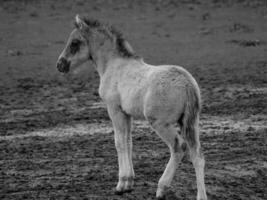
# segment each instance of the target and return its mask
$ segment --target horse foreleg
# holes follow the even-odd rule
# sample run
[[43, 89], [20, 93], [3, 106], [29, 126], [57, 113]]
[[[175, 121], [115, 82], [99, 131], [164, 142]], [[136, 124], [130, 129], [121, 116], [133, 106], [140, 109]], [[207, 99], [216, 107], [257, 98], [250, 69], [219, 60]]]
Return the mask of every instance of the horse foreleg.
[[109, 106], [108, 108], [108, 112], [113, 124], [114, 132], [115, 145], [116, 147], [118, 157], [119, 171], [119, 179], [118, 183], [116, 187], [116, 192], [117, 194], [121, 194], [125, 192], [130, 192], [132, 189], [134, 180], [134, 173], [132, 161], [132, 148], [131, 125], [131, 117], [122, 112], [119, 107], [113, 107]]

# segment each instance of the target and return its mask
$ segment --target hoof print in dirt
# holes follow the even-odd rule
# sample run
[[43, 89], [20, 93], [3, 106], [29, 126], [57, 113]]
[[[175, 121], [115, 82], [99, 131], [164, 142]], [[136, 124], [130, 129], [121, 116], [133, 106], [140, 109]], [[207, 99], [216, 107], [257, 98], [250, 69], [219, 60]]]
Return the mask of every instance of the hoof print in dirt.
[[211, 17], [210, 13], [206, 12], [208, 13], [204, 13], [202, 16], [202, 20], [205, 21], [210, 19]]
[[34, 11], [30, 13], [29, 16], [32, 17], [38, 17], [39, 16], [37, 11]]
[[230, 32], [237, 32], [250, 33], [254, 31], [254, 29], [247, 25], [239, 23], [234, 23], [229, 29]]
[[243, 47], [255, 47], [260, 45], [261, 43], [260, 41], [256, 39], [257, 40], [231, 40], [227, 42], [231, 43], [236, 44]]
[[18, 50], [8, 50], [7, 53], [9, 56], [18, 56], [22, 55], [22, 52]]

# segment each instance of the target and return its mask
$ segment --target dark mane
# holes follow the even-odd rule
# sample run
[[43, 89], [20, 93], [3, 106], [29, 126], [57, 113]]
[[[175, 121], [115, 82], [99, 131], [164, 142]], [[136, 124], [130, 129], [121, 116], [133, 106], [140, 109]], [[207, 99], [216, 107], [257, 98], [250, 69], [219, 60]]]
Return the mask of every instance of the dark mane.
[[[86, 17], [82, 17], [82, 18], [87, 25], [91, 28], [95, 28], [96, 29], [100, 32], [104, 34], [109, 38], [111, 39], [115, 38], [116, 40], [116, 48], [120, 56], [127, 58], [140, 58], [134, 51], [131, 47], [127, 41], [124, 37], [123, 34], [114, 27], [110, 25], [102, 23], [100, 21]], [[79, 26], [75, 23], [76, 28]]]

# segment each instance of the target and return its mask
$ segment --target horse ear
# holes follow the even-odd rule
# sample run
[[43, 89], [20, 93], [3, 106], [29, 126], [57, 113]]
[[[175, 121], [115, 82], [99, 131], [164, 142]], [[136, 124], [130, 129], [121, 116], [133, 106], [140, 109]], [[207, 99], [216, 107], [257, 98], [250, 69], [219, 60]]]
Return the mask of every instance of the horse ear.
[[84, 21], [85, 20], [81, 19], [79, 15], [77, 14], [75, 18], [75, 25], [78, 29], [82, 30], [86, 30], [88, 26]]

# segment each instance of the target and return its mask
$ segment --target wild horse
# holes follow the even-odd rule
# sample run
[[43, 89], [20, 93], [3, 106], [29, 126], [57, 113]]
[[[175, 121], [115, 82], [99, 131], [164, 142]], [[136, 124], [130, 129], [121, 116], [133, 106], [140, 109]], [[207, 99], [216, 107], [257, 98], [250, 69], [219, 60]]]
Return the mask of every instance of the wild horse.
[[[57, 63], [57, 67], [60, 72], [67, 73], [70, 69], [76, 67], [89, 60], [91, 60], [100, 76], [99, 94], [107, 106], [108, 112], [113, 124], [115, 135], [115, 144], [118, 156], [119, 172], [119, 179], [116, 189], [118, 194], [131, 191], [133, 186], [134, 178], [134, 173], [132, 161], [132, 143], [131, 128], [132, 118], [146, 119], [162, 140], [168, 145], [171, 154], [170, 159], [164, 172], [159, 181], [157, 190], [156, 197], [160, 199], [164, 198], [165, 192], [170, 185], [175, 173], [177, 167], [184, 155], [186, 148], [188, 148], [190, 155], [196, 174], [198, 192], [197, 197], [198, 200], [207, 200], [204, 181], [204, 169], [205, 161], [201, 149], [199, 138], [199, 115], [201, 106], [200, 93], [199, 88], [195, 80], [186, 70], [181, 67], [170, 65], [155, 66], [145, 63], [141, 57], [137, 56], [130, 45], [124, 38], [122, 34], [113, 27], [88, 18], [77, 15], [75, 21], [76, 28], [71, 32], [65, 48], [59, 57]], [[180, 128], [178, 132], [177, 126]]]

